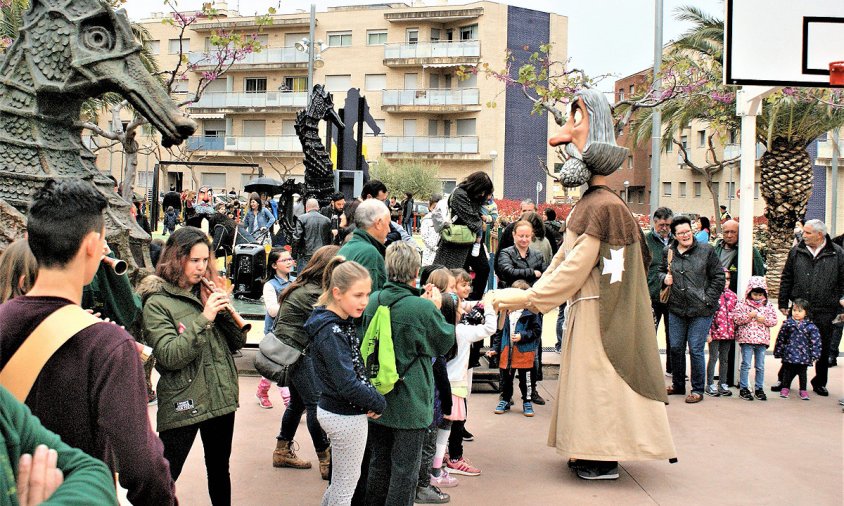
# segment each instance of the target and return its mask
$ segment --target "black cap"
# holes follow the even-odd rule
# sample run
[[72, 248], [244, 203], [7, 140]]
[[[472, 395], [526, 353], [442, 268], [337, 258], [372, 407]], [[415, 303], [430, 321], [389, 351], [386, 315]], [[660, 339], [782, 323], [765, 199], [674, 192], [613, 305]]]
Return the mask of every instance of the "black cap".
[[331, 201], [334, 202], [345, 199], [345, 195], [341, 192], [335, 192], [331, 197]]

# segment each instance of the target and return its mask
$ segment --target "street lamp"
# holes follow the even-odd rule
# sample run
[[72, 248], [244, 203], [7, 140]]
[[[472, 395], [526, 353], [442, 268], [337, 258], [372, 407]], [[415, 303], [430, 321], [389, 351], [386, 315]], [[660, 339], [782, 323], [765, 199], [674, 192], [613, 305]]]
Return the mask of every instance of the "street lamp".
[[625, 193], [625, 202], [629, 204], [630, 199], [629, 198], [629, 190], [630, 182], [626, 179], [623, 184], [624, 185]]
[[490, 151], [489, 156], [491, 160], [491, 179], [493, 183], [493, 187], [495, 184], [495, 161], [498, 155], [497, 151], [494, 150]]
[[294, 48], [298, 51], [308, 54], [308, 80], [307, 101], [308, 105], [310, 104], [314, 78], [314, 68], [318, 69], [323, 67], [325, 63], [321, 55], [321, 53], [328, 49], [325, 46], [323, 41], [319, 40], [312, 43], [315, 38], [315, 4], [311, 4], [309, 36], [298, 41], [294, 44]]

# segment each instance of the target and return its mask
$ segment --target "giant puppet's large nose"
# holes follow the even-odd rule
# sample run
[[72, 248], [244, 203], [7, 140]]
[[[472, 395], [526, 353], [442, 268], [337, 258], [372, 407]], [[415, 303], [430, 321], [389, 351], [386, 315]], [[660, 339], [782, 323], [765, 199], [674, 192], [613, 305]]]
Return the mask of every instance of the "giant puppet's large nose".
[[562, 128], [558, 134], [550, 138], [549, 141], [550, 146], [554, 147], [572, 142], [573, 137], [572, 134], [572, 128], [567, 124], [562, 127]]

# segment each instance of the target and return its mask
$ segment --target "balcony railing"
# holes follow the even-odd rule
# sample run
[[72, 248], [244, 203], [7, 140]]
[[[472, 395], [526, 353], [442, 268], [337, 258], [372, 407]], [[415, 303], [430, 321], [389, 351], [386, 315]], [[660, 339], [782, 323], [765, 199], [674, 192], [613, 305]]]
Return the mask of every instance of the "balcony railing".
[[478, 153], [478, 136], [472, 136], [453, 137], [415, 136], [384, 136], [382, 143], [382, 152], [387, 153], [420, 153], [463, 154], [473, 154]]
[[196, 136], [188, 138], [188, 149], [192, 151], [268, 151], [295, 152], [301, 152], [302, 148], [298, 136], [284, 135], [286, 136], [265, 136], [267, 137], [247, 136], [207, 137]]
[[385, 45], [384, 59], [403, 59], [436, 58], [480, 57], [480, 41], [454, 41], [450, 42], [427, 42], [388, 44]]
[[463, 105], [480, 105], [479, 89], [475, 88], [455, 89], [433, 89], [411, 90], [407, 89], [391, 90], [383, 90], [383, 106], [440, 106]]
[[[250, 53], [235, 62], [236, 65], [255, 65], [308, 63], [308, 54], [298, 51], [293, 47], [266, 47], [257, 52]], [[218, 54], [213, 50], [209, 52], [193, 52], [189, 53], [189, 63], [200, 67], [213, 66], [217, 64]], [[232, 60], [227, 60], [226, 65], [230, 64]]]
[[307, 93], [303, 92], [267, 92], [257, 93], [231, 92], [205, 92], [197, 103], [191, 105], [192, 108], [259, 108], [282, 107], [305, 107], [307, 103]]

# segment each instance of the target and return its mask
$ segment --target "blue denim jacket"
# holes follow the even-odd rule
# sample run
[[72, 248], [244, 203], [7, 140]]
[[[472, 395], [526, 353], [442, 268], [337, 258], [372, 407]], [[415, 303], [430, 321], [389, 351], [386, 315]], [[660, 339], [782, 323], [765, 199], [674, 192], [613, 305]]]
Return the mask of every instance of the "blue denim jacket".
[[[275, 223], [275, 219], [272, 214], [272, 212], [265, 208], [262, 208], [257, 215], [250, 209], [247, 213], [244, 220], [245, 227], [249, 233], [254, 233], [259, 229], [264, 227], [269, 228]], [[257, 224], [256, 221], [256, 215], [257, 217]]]

